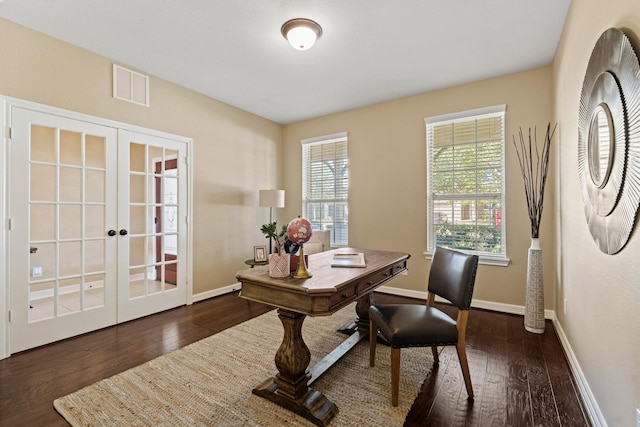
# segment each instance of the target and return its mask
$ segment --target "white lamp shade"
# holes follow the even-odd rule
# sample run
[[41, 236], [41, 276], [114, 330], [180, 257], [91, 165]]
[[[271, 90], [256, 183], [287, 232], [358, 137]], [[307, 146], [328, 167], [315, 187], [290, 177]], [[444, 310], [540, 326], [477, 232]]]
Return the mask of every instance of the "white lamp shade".
[[268, 207], [283, 208], [285, 205], [285, 190], [259, 190], [259, 207]]

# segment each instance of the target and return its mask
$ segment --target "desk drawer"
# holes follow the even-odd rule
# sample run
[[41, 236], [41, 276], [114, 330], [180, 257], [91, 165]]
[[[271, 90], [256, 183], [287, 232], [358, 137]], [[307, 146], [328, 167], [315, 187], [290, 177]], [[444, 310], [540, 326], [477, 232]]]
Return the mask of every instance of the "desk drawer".
[[351, 284], [332, 295], [330, 299], [330, 303], [331, 307], [333, 307], [339, 304], [344, 301], [352, 301], [357, 295], [357, 288], [356, 284]]

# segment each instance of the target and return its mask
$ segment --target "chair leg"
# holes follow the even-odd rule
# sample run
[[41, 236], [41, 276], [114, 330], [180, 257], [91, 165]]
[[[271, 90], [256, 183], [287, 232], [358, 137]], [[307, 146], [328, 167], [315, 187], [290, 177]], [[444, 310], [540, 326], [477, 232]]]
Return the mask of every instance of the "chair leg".
[[465, 346], [464, 342], [458, 342], [457, 346], [456, 346], [459, 359], [467, 391], [469, 398], [473, 399], [474, 397], [469, 368], [466, 353]]
[[432, 346], [431, 348], [434, 361], [434, 367], [440, 366], [439, 365], [439, 356], [437, 346]]
[[375, 358], [377, 338], [377, 329], [373, 321], [370, 321], [369, 334], [369, 362], [371, 367], [375, 366]]
[[392, 395], [392, 406], [398, 406], [399, 383], [400, 371], [400, 358], [401, 360], [400, 352], [400, 348], [391, 348], [391, 363]]

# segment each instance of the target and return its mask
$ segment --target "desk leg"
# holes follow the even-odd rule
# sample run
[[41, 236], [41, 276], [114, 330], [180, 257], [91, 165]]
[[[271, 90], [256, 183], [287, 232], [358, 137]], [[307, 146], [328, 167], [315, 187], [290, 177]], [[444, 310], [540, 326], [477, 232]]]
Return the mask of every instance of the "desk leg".
[[311, 376], [308, 369], [310, 362], [310, 352], [303, 339], [301, 331], [305, 315], [282, 309], [278, 309], [278, 315], [283, 325], [284, 331], [283, 340], [275, 356], [275, 363], [279, 372], [274, 378], [270, 378], [253, 389], [253, 393], [272, 401], [308, 419], [318, 426], [326, 426], [338, 411], [338, 407], [321, 393], [312, 389], [308, 385]]
[[369, 307], [375, 303], [373, 292], [369, 292], [361, 297], [357, 300], [355, 309], [357, 317], [353, 322], [344, 325], [339, 328], [338, 331], [345, 334], [350, 335], [357, 331], [363, 336], [368, 336], [369, 330]]

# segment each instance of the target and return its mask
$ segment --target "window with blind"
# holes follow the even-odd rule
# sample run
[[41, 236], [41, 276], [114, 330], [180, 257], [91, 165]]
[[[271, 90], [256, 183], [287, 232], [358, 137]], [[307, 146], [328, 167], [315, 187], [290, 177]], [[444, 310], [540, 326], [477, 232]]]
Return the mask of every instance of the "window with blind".
[[302, 140], [302, 215], [310, 221], [314, 230], [330, 230], [331, 247], [348, 245], [348, 171], [347, 138], [346, 132], [322, 137]]
[[505, 105], [425, 119], [427, 139], [427, 254], [431, 254], [437, 245], [478, 254], [484, 262], [500, 264], [506, 263], [506, 240], [504, 222], [504, 148], [505, 144], [504, 131]]

